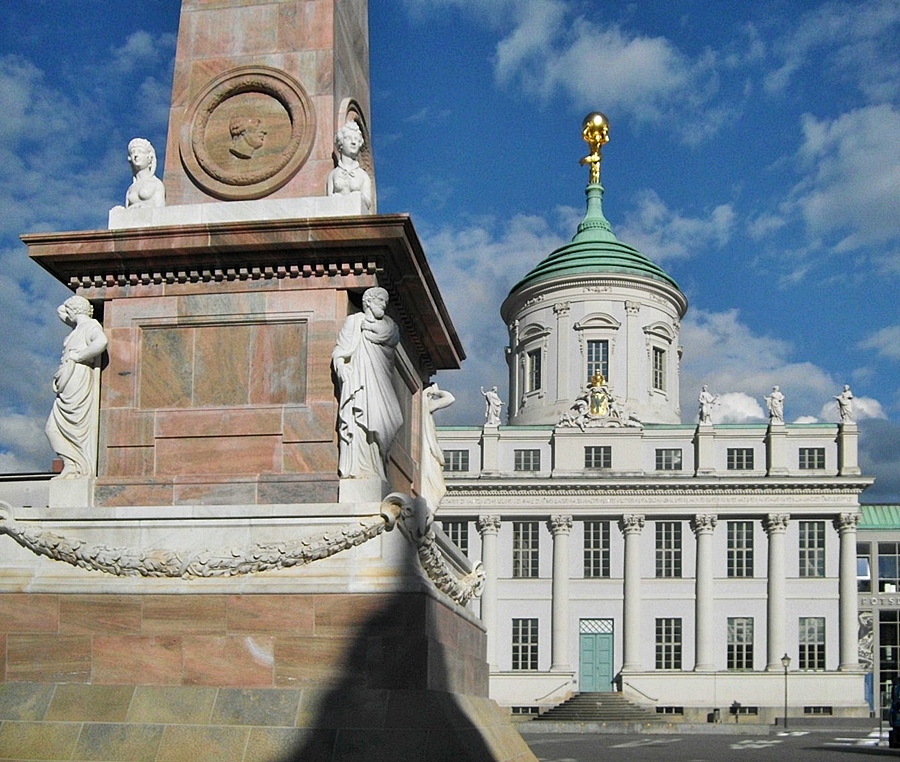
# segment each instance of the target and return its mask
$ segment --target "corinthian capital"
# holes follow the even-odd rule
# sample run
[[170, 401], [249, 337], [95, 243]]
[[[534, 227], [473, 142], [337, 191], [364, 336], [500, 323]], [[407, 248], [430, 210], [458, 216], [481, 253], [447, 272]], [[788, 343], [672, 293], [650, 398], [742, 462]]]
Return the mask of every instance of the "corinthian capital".
[[855, 532], [861, 519], [861, 513], [841, 513], [834, 521], [835, 529], [840, 533], [851, 531]]
[[555, 536], [560, 533], [569, 534], [573, 526], [573, 517], [570, 515], [552, 515], [548, 524], [548, 526], [552, 536]]
[[640, 534], [645, 524], [645, 516], [642, 514], [627, 514], [622, 516], [619, 522], [619, 527], [621, 532], [626, 535], [631, 534]]
[[710, 514], [699, 514], [694, 516], [691, 522], [691, 528], [695, 535], [698, 535], [702, 533], [712, 533], [717, 523], [717, 516]]
[[784, 533], [786, 530], [788, 522], [790, 518], [790, 514], [768, 514], [763, 521], [763, 525], [767, 533], [771, 534], [778, 533]]
[[482, 536], [490, 534], [495, 535], [499, 533], [501, 521], [501, 517], [496, 515], [482, 515], [478, 517], [476, 525], [478, 531]]

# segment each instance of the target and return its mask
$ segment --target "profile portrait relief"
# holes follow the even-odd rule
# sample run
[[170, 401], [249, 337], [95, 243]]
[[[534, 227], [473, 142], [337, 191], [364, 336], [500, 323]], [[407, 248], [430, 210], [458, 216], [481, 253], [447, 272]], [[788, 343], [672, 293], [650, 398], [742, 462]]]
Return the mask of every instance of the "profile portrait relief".
[[263, 147], [268, 132], [262, 119], [247, 115], [238, 115], [231, 118], [229, 125], [229, 130], [231, 138], [231, 145], [229, 150], [232, 155], [240, 159], [252, 159], [257, 150]]

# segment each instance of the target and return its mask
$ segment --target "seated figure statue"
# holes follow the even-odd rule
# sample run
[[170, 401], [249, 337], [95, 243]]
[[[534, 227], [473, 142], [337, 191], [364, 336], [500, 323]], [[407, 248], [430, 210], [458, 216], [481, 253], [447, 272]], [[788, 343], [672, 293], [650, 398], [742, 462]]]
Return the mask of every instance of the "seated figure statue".
[[155, 149], [149, 141], [143, 138], [133, 138], [128, 145], [128, 159], [132, 169], [133, 181], [126, 193], [125, 209], [144, 208], [157, 208], [166, 206], [165, 189], [163, 183], [155, 174], [157, 166], [157, 159]]
[[44, 429], [51, 445], [63, 462], [63, 469], [57, 478], [74, 478], [97, 475], [95, 465], [98, 432], [96, 382], [94, 368], [100, 356], [107, 347], [108, 340], [99, 322], [92, 317], [93, 307], [84, 297], [76, 295], [66, 300], [57, 310], [60, 319], [73, 329], [64, 341], [60, 364], [53, 378], [53, 389], [57, 396]]
[[337, 195], [346, 195], [352, 192], [357, 191], [361, 193], [363, 204], [366, 210], [371, 210], [372, 204], [372, 186], [371, 179], [366, 171], [359, 163], [359, 155], [365, 141], [359, 126], [355, 121], [348, 121], [335, 135], [335, 147], [338, 158], [336, 167], [328, 174], [326, 191], [328, 196]]

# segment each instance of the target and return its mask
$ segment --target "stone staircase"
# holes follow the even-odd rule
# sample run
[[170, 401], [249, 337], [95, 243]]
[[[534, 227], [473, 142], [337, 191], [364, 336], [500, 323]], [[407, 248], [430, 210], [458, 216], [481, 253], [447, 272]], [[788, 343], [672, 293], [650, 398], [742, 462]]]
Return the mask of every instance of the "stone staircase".
[[621, 722], [627, 723], [638, 722], [656, 722], [660, 719], [657, 714], [630, 702], [619, 692], [588, 692], [578, 694], [535, 718], [534, 722], [587, 722], [598, 723]]

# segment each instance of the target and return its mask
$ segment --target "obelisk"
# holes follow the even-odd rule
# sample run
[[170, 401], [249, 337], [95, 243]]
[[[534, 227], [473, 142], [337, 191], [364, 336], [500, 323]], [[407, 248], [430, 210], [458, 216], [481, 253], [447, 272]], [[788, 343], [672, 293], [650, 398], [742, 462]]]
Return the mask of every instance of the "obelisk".
[[359, 161], [374, 179], [369, 140], [370, 99], [367, 0], [220, 0], [214, 3], [197, 0], [184, 0], [181, 11], [164, 175], [169, 205], [268, 198], [305, 198], [325, 195], [326, 179], [333, 166], [334, 135], [348, 120], [358, 123], [366, 143]]

